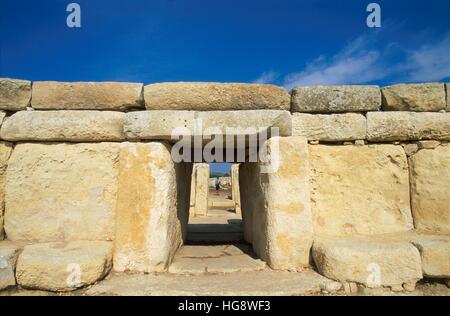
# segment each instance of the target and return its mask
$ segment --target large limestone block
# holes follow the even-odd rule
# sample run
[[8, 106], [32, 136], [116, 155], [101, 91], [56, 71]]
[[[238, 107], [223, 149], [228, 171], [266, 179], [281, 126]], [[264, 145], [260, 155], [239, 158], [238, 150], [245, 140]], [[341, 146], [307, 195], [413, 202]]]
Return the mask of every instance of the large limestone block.
[[114, 226], [117, 185], [119, 143], [80, 144], [36, 144], [25, 143], [16, 145], [9, 161], [6, 177], [5, 198], [6, 203], [5, 214], [5, 230], [9, 240], [16, 241], [21, 240], [39, 242], [84, 240], [112, 240], [114, 236]]
[[446, 100], [445, 87], [443, 83], [426, 83], [422, 84], [400, 84], [382, 88], [383, 102], [382, 108], [386, 111], [406, 111], [429, 112], [433, 112], [443, 110], [446, 108]]
[[208, 216], [208, 202], [209, 188], [210, 168], [208, 164], [204, 163], [199, 163], [194, 165], [193, 175], [195, 178], [195, 187], [194, 192], [195, 190], [194, 203], [194, 216]]
[[39, 141], [84, 142], [117, 141], [125, 140], [123, 130], [125, 115], [124, 113], [109, 111], [63, 111], [23, 111], [15, 113], [4, 122], [1, 131], [1, 138], [11, 141]]
[[424, 276], [432, 278], [450, 278], [450, 235], [421, 235], [423, 234], [412, 237], [412, 243], [420, 250], [422, 261], [422, 267]]
[[30, 103], [31, 95], [31, 81], [12, 79], [4, 78], [0, 78], [0, 110], [15, 111], [25, 110]]
[[10, 243], [0, 242], [0, 290], [6, 289], [11, 286], [15, 286], [16, 284], [15, 274], [17, 258], [20, 252], [20, 248]]
[[321, 274], [333, 280], [344, 282], [355, 282], [369, 287], [392, 286], [415, 283], [422, 278], [422, 274], [421, 259], [419, 251], [410, 243], [406, 241], [394, 241], [387, 239], [368, 237], [364, 238], [360, 237], [348, 237], [346, 238], [324, 239], [315, 240], [312, 253], [316, 266]]
[[132, 140], [159, 140], [176, 141], [179, 135], [188, 135], [192, 136], [201, 135], [252, 135], [262, 131], [267, 130], [273, 127], [278, 129], [280, 136], [290, 136], [292, 125], [291, 116], [288, 111], [268, 110], [228, 111], [206, 111], [208, 112], [154, 110], [156, 111], [144, 111], [127, 113], [124, 129], [127, 139]]
[[292, 97], [292, 112], [317, 113], [361, 112], [376, 111], [381, 107], [381, 93], [378, 86], [308, 86], [304, 87], [297, 87], [293, 89], [291, 93]]
[[411, 174], [410, 173], [411, 185], [411, 193], [412, 209], [415, 226], [418, 229], [438, 233], [450, 233], [450, 145], [438, 147], [434, 149], [424, 149], [409, 158]]
[[97, 281], [103, 279], [110, 271], [112, 264], [112, 250], [113, 246], [111, 242], [101, 241], [76, 241], [67, 243], [48, 243], [25, 246], [17, 262], [16, 275], [18, 284], [25, 288], [60, 292], [65, 291], [72, 291], [85, 286], [93, 284]]
[[[251, 245], [253, 242], [253, 215], [260, 209], [264, 208], [264, 197], [263, 197], [259, 179], [260, 175], [260, 171], [258, 163], [243, 163], [239, 165], [239, 183], [240, 191], [241, 209], [243, 222], [244, 240]], [[259, 242], [264, 241], [260, 239]]]
[[361, 140], [366, 139], [366, 119], [364, 115], [355, 113], [326, 115], [314, 114], [308, 114], [294, 113], [292, 119], [292, 132], [294, 136], [304, 136], [309, 140], [313, 140], [329, 142], [344, 141]]
[[309, 147], [310, 151], [311, 179], [311, 199], [315, 233], [328, 235], [379, 234], [411, 230], [413, 226], [410, 205], [408, 167], [406, 155], [401, 146], [387, 145], [359, 146], [328, 146], [318, 145]]
[[5, 191], [5, 175], [7, 167], [7, 163], [12, 151], [12, 144], [3, 142], [0, 142], [0, 240], [4, 240], [4, 230], [3, 225], [4, 221]]
[[2, 111], [0, 111], [0, 126], [2, 125], [6, 116], [6, 112]]
[[143, 84], [137, 83], [107, 82], [33, 82], [33, 88], [32, 107], [36, 109], [51, 110], [124, 110], [132, 108], [143, 108]]
[[184, 217], [177, 208], [177, 183], [175, 165], [172, 161], [169, 146], [163, 143], [122, 143], [120, 154], [119, 189], [117, 205], [116, 230], [114, 265], [115, 271], [137, 271], [141, 272], [164, 271], [172, 259], [175, 252], [182, 243], [182, 230], [179, 218]]
[[240, 193], [239, 180], [239, 164], [234, 164], [231, 166], [232, 190], [232, 199], [235, 205], [235, 213], [239, 215], [241, 215], [242, 211], [241, 210]]
[[[253, 244], [255, 251], [272, 269], [293, 270], [309, 266], [310, 253], [313, 237], [313, 229], [310, 205], [309, 168], [307, 139], [302, 137], [274, 137], [267, 141], [267, 152], [273, 167], [266, 170], [261, 169], [260, 181], [264, 200], [264, 207], [253, 214]], [[261, 167], [268, 167], [263, 164]]]
[[246, 110], [269, 109], [289, 110], [290, 106], [290, 96], [283, 88], [272, 85], [260, 84], [228, 83], [186, 82], [169, 82], [167, 83], [158, 83], [145, 86], [144, 93], [146, 108], [150, 110], [196, 110], [200, 111], [227, 110]]
[[369, 141], [398, 141], [421, 140], [450, 140], [450, 113], [439, 113], [393, 112], [369, 112], [367, 115], [367, 132]]

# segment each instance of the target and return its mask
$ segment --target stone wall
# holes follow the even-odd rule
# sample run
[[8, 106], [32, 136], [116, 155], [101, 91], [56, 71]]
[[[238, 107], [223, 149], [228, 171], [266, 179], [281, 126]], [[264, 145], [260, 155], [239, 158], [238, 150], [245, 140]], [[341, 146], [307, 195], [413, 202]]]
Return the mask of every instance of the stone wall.
[[[166, 270], [175, 252], [185, 240], [189, 208], [199, 209], [199, 187], [192, 185], [192, 163], [173, 162], [171, 152], [175, 147], [174, 128], [195, 135], [210, 135], [212, 128], [234, 139], [243, 134], [251, 137], [277, 126], [280, 135], [259, 146], [267, 149], [277, 167], [267, 174], [264, 161], [245, 161], [239, 165], [239, 190], [245, 240], [253, 245], [255, 251], [272, 269], [293, 270], [313, 268], [325, 276], [343, 282], [355, 282], [369, 287], [386, 286], [409, 289], [422, 277], [450, 279], [447, 259], [450, 255], [450, 108], [447, 85], [442, 83], [397, 85], [389, 87], [361, 86], [296, 87], [288, 94], [278, 86], [253, 84], [181, 83], [142, 84], [109, 82], [91, 83], [32, 82], [24, 80], [0, 79], [0, 240], [0, 257], [9, 264], [0, 272], [6, 281], [0, 284], [0, 289], [18, 283], [25, 288], [66, 291], [88, 285], [106, 276], [110, 271], [161, 272]], [[66, 285], [67, 264], [76, 262], [87, 277], [78, 284]], [[379, 266], [382, 278], [376, 285], [367, 280], [367, 269], [372, 263]]]

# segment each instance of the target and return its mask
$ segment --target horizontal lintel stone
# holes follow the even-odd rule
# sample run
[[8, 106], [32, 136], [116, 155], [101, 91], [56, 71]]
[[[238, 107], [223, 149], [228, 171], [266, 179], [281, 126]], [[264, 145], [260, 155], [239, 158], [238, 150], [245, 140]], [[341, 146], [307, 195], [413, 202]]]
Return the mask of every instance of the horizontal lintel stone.
[[32, 107], [36, 109], [45, 110], [124, 110], [132, 108], [143, 108], [143, 84], [139, 83], [105, 82], [48, 82], [34, 82], [32, 92]]
[[359, 112], [376, 111], [380, 109], [381, 105], [381, 92], [378, 86], [350, 86], [313, 86], [297, 87], [293, 89], [291, 93], [292, 97], [292, 112], [315, 113], [331, 113], [354, 112]]
[[121, 141], [125, 139], [123, 132], [125, 113], [110, 111], [22, 111], [14, 114], [5, 120], [1, 127], [0, 135], [2, 139], [12, 141], [42, 141], [85, 142]]
[[0, 110], [15, 111], [25, 110], [29, 106], [31, 98], [31, 82], [26, 80], [22, 80], [5, 78], [0, 78]]
[[422, 84], [400, 84], [382, 88], [383, 103], [382, 106], [384, 111], [406, 111], [429, 112], [437, 112], [446, 109], [446, 95], [444, 83], [424, 83]]
[[391, 141], [428, 140], [450, 140], [450, 113], [420, 112], [401, 112], [367, 112], [368, 140], [376, 142]]
[[166, 83], [158, 83], [145, 86], [144, 93], [146, 108], [150, 110], [192, 110], [199, 111], [230, 110], [256, 110], [260, 109], [289, 110], [290, 106], [290, 96], [283, 88], [274, 85], [262, 84], [230, 83], [194, 82], [168, 82]]
[[126, 114], [126, 119], [124, 131], [128, 140], [172, 140], [172, 136], [187, 135], [193, 136], [200, 135], [250, 135], [272, 128], [270, 127], [278, 128], [280, 136], [291, 136], [292, 122], [291, 115], [288, 111], [274, 110], [221, 111], [168, 111], [164, 110], [158, 111], [151, 111], [131, 112]]
[[364, 115], [356, 113], [336, 114], [327, 115], [315, 114], [294, 113], [292, 118], [293, 130], [293, 136], [304, 136], [309, 140], [313, 140], [329, 142], [343, 141], [362, 140], [366, 139], [366, 119]]

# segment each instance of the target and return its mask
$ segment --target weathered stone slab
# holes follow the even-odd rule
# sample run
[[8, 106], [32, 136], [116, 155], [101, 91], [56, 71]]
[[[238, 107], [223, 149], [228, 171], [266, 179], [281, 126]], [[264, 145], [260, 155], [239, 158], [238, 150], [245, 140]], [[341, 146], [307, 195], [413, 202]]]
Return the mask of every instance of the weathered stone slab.
[[146, 108], [150, 110], [194, 110], [198, 111], [231, 110], [251, 110], [264, 109], [289, 110], [290, 106], [290, 96], [283, 88], [272, 85], [258, 84], [230, 83], [188, 82], [169, 82], [167, 83], [158, 83], [145, 86], [144, 93]]
[[406, 111], [429, 112], [437, 112], [446, 108], [446, 100], [445, 87], [443, 83], [425, 83], [423, 84], [400, 84], [382, 88], [383, 102], [383, 110], [388, 111]]
[[[183, 217], [182, 210], [177, 210], [177, 183], [175, 165], [172, 161], [169, 146], [163, 143], [125, 143], [121, 144], [120, 159], [119, 186], [117, 206], [115, 250], [114, 261], [114, 270], [119, 271], [137, 271], [141, 272], [164, 271], [172, 259], [175, 252], [182, 243], [181, 222], [179, 218]], [[186, 183], [191, 179], [179, 179]]]
[[137, 83], [107, 82], [33, 82], [33, 89], [32, 107], [36, 109], [49, 110], [123, 110], [133, 108], [143, 108], [143, 84]]
[[112, 264], [112, 250], [113, 246], [111, 242], [99, 241], [76, 241], [68, 243], [50, 243], [25, 246], [17, 262], [16, 276], [18, 284], [25, 288], [53, 291], [72, 291], [85, 286], [93, 284], [107, 275], [111, 268]]
[[343, 282], [355, 282], [366, 286], [372, 288], [383, 286], [401, 286], [404, 284], [414, 284], [422, 278], [421, 258], [418, 250], [411, 243], [398, 241], [386, 240], [370, 237], [365, 238], [359, 237], [349, 237], [345, 238], [325, 239], [315, 240], [312, 253], [316, 266], [321, 274], [331, 279]]
[[409, 158], [410, 165], [411, 193], [412, 209], [415, 226], [418, 229], [438, 233], [450, 233], [450, 146], [440, 146], [434, 149], [424, 149]]
[[251, 135], [266, 129], [273, 127], [278, 127], [280, 136], [290, 136], [292, 131], [292, 125], [291, 116], [288, 111], [268, 110], [228, 111], [211, 111], [205, 112], [183, 111], [156, 111], [151, 111], [131, 112], [126, 114], [126, 120], [124, 129], [127, 139], [132, 140], [165, 140], [169, 141], [178, 140], [176, 136], [173, 140], [171, 136], [188, 135], [194, 136], [199, 135], [215, 135], [219, 134], [226, 135]]
[[[265, 261], [272, 269], [283, 270], [291, 270], [300, 269], [309, 266], [310, 253], [313, 237], [313, 230], [310, 205], [308, 149], [306, 138], [300, 137], [275, 137], [267, 140], [267, 151], [272, 163], [269, 169], [261, 169], [260, 181], [264, 200], [264, 207], [256, 210], [253, 216], [253, 247], [258, 256]], [[268, 167], [262, 163], [261, 168]]]
[[316, 145], [309, 146], [311, 171], [311, 195], [314, 230], [316, 234], [333, 235], [341, 236], [346, 235], [360, 234], [367, 235], [389, 233], [413, 229], [413, 223], [410, 206], [408, 167], [407, 159], [402, 146], [386, 145], [360, 146], [332, 146]]
[[15, 286], [16, 284], [15, 274], [17, 257], [18, 257], [20, 250], [19, 248], [15, 246], [10, 244], [5, 244], [4, 242], [0, 244], [0, 290], [6, 289], [11, 286]]
[[2, 111], [0, 111], [0, 126], [2, 125], [4, 120], [6, 116], [6, 112]]
[[204, 163], [194, 164], [193, 172], [193, 176], [195, 180], [195, 192], [193, 209], [194, 213], [190, 216], [207, 216], [208, 212], [208, 203], [209, 187], [208, 185], [210, 173], [210, 169], [208, 164]]
[[308, 114], [294, 113], [292, 119], [292, 132], [294, 136], [304, 136], [309, 140], [313, 140], [329, 142], [344, 141], [361, 140], [366, 139], [366, 119], [364, 115], [355, 113], [326, 115], [314, 114]]
[[450, 140], [450, 113], [438, 113], [392, 112], [372, 112], [367, 113], [368, 141], [397, 141], [420, 140]]
[[252, 244], [253, 242], [253, 217], [257, 210], [264, 208], [264, 201], [260, 184], [260, 171], [258, 163], [243, 163], [239, 165], [239, 180], [241, 203], [242, 217], [243, 221], [244, 239], [247, 243]]
[[72, 142], [90, 142], [113, 141], [121, 141], [125, 139], [123, 128], [125, 116], [124, 113], [109, 111], [25, 111], [17, 112], [6, 120], [1, 128], [1, 138], [11, 141], [49, 141]]
[[359, 112], [376, 111], [380, 109], [381, 105], [381, 94], [379, 86], [309, 86], [307, 87], [297, 87], [293, 89], [291, 93], [292, 97], [292, 112], [317, 113]]
[[4, 78], [0, 78], [0, 110], [15, 111], [25, 110], [30, 103], [31, 97], [31, 81], [12, 79]]
[[232, 192], [232, 199], [234, 203], [235, 213], [239, 215], [241, 215], [242, 211], [241, 210], [240, 193], [239, 180], [239, 164], [234, 164], [231, 166]]
[[450, 278], [450, 235], [417, 235], [412, 238], [412, 242], [419, 250], [421, 254], [423, 274], [427, 277], [434, 278]]
[[6, 177], [5, 198], [6, 203], [5, 214], [5, 230], [9, 240], [16, 241], [21, 240], [39, 242], [83, 240], [112, 240], [114, 236], [115, 210], [116, 202], [119, 144], [115, 143], [83, 144], [33, 144], [26, 143], [16, 145], [9, 161]]
[[7, 165], [7, 163], [12, 151], [12, 144], [4, 142], [0, 142], [0, 240], [4, 240], [4, 230], [3, 226], [4, 222], [5, 190], [5, 176]]

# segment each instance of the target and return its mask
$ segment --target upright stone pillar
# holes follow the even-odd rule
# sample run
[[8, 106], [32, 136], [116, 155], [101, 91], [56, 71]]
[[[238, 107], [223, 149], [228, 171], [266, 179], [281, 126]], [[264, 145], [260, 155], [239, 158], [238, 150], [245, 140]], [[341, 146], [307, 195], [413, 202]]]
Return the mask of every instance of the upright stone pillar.
[[183, 237], [182, 229], [184, 217], [180, 208], [177, 193], [177, 167], [172, 161], [169, 147], [166, 143], [152, 142], [150, 143], [125, 143], [121, 144], [120, 159], [119, 184], [116, 214], [116, 227], [114, 265], [115, 271], [159, 272], [164, 271], [170, 263], [177, 249], [181, 246]]
[[207, 216], [208, 212], [208, 203], [209, 185], [209, 181], [210, 169], [208, 164], [204, 163], [199, 163], [194, 165], [193, 178], [193, 185], [194, 189], [191, 193], [191, 198], [194, 198], [194, 205], [191, 201], [191, 211], [193, 208], [193, 212], [191, 212], [191, 215], [198, 216]]
[[267, 151], [272, 162], [273, 170], [268, 170], [260, 163], [260, 174], [254, 176], [259, 178], [259, 189], [263, 200], [262, 207], [255, 208], [252, 216], [253, 226], [253, 248], [258, 256], [268, 263], [272, 269], [285, 270], [294, 270], [309, 266], [310, 258], [310, 252], [313, 240], [313, 228], [310, 201], [308, 150], [306, 138], [300, 137], [274, 137], [267, 141]]
[[231, 166], [231, 170], [232, 190], [232, 197], [233, 201], [235, 204], [235, 212], [237, 215], [241, 215], [240, 191], [239, 182], [239, 164], [234, 164]]

